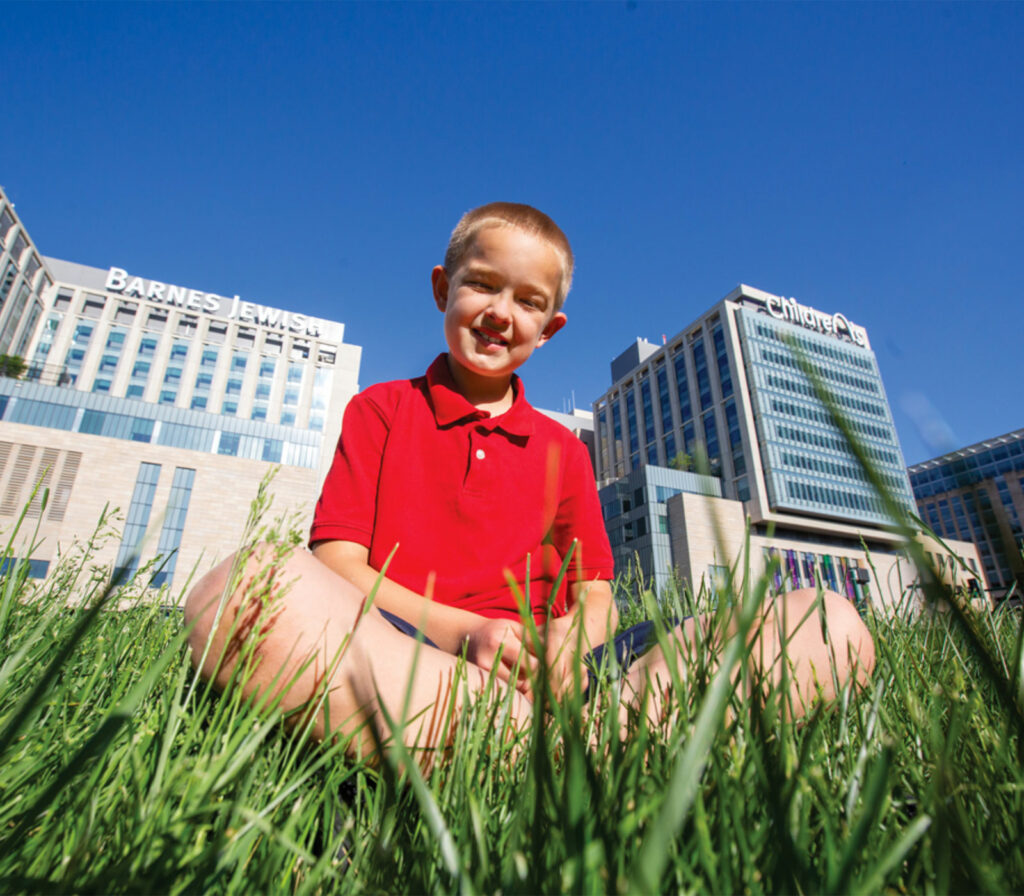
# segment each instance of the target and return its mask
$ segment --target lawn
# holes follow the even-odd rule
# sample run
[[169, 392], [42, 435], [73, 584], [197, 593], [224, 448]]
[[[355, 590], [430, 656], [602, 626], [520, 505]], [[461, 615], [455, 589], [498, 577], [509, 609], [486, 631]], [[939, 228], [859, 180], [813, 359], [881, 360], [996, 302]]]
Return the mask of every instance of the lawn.
[[[968, 608], [871, 618], [879, 659], [870, 687], [791, 725], [770, 695], [745, 700], [750, 683], [698, 664], [677, 684], [675, 723], [656, 730], [639, 720], [625, 742], [612, 735], [613, 684], [602, 689], [590, 713], [577, 700], [537, 705], [537, 724], [513, 755], [501, 733], [502, 705], [477, 706], [458, 725], [452, 757], [427, 778], [402, 769], [400, 754], [377, 770], [344, 758], [344, 743], [313, 744], [300, 724], [285, 725], [276, 709], [213, 694], [194, 676], [183, 642], [181, 611], [141, 598], [141, 581], [128, 583], [111, 599], [107, 570], [93, 567], [88, 544], [70, 551], [46, 583], [33, 583], [23, 566], [8, 564], [0, 579], [0, 891], [48, 893], [457, 892], [1007, 892], [1024, 890], [1024, 774], [1020, 611], [974, 613]], [[765, 581], [735, 581], [736, 613], [765, 598]], [[619, 598], [631, 608], [626, 621], [658, 608], [619, 582]], [[686, 607], [707, 597], [683, 592], [678, 598]], [[744, 669], [742, 642], [733, 642], [739, 665]]]

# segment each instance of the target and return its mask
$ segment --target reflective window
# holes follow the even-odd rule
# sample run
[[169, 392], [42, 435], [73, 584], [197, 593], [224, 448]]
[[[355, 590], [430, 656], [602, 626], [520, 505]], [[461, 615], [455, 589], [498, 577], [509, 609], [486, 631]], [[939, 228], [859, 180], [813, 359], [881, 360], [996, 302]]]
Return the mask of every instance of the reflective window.
[[194, 469], [177, 467], [175, 471], [163, 525], [156, 552], [163, 559], [150, 584], [157, 587], [172, 580], [175, 569], [191, 496], [195, 473]]
[[218, 447], [218, 455], [237, 456], [239, 447], [240, 437], [238, 434], [222, 432]]
[[140, 467], [125, 523], [122, 540], [115, 563], [115, 569], [123, 574], [130, 575], [138, 568], [138, 557], [135, 553], [140, 546], [148, 524], [161, 467], [157, 464], [143, 462]]

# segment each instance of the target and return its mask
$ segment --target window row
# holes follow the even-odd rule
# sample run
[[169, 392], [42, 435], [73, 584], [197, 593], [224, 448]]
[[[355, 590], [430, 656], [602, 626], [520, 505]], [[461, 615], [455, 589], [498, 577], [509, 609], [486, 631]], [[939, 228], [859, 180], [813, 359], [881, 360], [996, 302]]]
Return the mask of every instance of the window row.
[[758, 322], [754, 327], [758, 335], [785, 344], [790, 340], [794, 340], [804, 351], [818, 355], [840, 363], [856, 366], [867, 371], [874, 371], [874, 367], [869, 358], [831, 345], [824, 345], [816, 341], [792, 334], [788, 332], [783, 336], [778, 329], [770, 325]]
[[[835, 430], [834, 424], [830, 414], [819, 406], [814, 407], [794, 402], [772, 397], [770, 403], [772, 410], [779, 413], [817, 423]], [[855, 431], [862, 435], [891, 443], [895, 442], [895, 432], [890, 428], [875, 425], [866, 421], [851, 418], [847, 418], [845, 422]]]
[[791, 499], [823, 505], [834, 508], [859, 511], [885, 516], [884, 506], [876, 497], [820, 484], [791, 479], [787, 477], [784, 481], [787, 489], [787, 496]]
[[[831, 393], [831, 399], [838, 404], [850, 410], [858, 411], [885, 419], [889, 418], [885, 406], [842, 393]], [[818, 397], [813, 387], [807, 382], [797, 382], [769, 372], [765, 374], [766, 383], [770, 386], [804, 396], [818, 401]]]
[[[875, 394], [880, 394], [880, 388], [877, 382], [871, 381], [852, 375], [841, 369], [836, 369], [826, 365], [814, 367], [814, 373], [829, 381], [842, 384], [848, 387]], [[760, 352], [761, 360], [779, 366], [787, 367], [803, 374], [804, 370], [795, 357], [790, 354], [775, 351], [761, 347]]]

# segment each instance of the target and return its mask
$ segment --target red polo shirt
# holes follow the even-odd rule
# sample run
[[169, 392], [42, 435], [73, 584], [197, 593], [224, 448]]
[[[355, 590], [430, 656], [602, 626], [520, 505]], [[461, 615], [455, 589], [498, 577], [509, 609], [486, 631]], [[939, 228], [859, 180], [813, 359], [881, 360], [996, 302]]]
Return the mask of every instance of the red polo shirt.
[[[567, 429], [536, 411], [526, 402], [520, 378], [513, 376], [514, 400], [510, 410], [495, 418], [471, 405], [458, 391], [442, 353], [423, 377], [374, 385], [354, 397], [347, 406], [337, 451], [316, 508], [309, 541], [346, 540], [368, 547], [370, 565], [379, 571], [397, 543], [386, 576], [422, 595], [430, 573], [435, 573], [433, 599], [490, 617], [519, 618], [518, 609], [505, 570], [528, 596], [534, 616], [541, 623], [546, 615], [551, 586], [574, 539], [578, 541], [566, 581], [588, 581], [613, 577], [613, 563], [586, 446]], [[553, 602], [555, 616], [565, 612], [565, 587]]]

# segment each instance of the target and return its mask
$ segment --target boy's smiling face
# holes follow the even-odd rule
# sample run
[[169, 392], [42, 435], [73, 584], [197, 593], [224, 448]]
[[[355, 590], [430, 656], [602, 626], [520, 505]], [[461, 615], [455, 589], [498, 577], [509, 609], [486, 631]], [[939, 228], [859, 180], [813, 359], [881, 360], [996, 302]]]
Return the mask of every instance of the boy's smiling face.
[[550, 339], [567, 321], [564, 313], [554, 310], [563, 275], [563, 258], [547, 240], [511, 226], [488, 226], [479, 231], [455, 271], [448, 272], [440, 265], [431, 272], [435, 302], [445, 316], [444, 325], [451, 371], [464, 396], [474, 404], [499, 404], [498, 411], [508, 398], [512, 373], [529, 358], [535, 348]]

